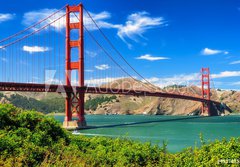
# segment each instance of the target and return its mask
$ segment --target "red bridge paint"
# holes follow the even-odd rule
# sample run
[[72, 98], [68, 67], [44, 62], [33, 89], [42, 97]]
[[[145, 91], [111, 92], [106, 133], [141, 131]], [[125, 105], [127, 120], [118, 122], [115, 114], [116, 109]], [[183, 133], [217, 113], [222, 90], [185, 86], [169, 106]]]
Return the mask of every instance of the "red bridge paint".
[[206, 112], [208, 116], [210, 113], [210, 72], [209, 68], [202, 68], [201, 75], [202, 73], [202, 98], [208, 100], [204, 102], [202, 102], [202, 113], [200, 113], [204, 115]]
[[[80, 4], [76, 6], [66, 6], [66, 14], [56, 18], [52, 21], [43, 26], [27, 35], [22, 35], [20, 39], [16, 39], [15, 41], [2, 45], [1, 44], [1, 48], [6, 48], [15, 44], [29, 37], [37, 34], [41, 31], [49, 27], [57, 21], [58, 21], [65, 16], [66, 21], [65, 25], [66, 27], [66, 31], [65, 46], [66, 50], [65, 57], [65, 84], [63, 85], [58, 84], [54, 85], [54, 84], [49, 85], [44, 83], [40, 84], [24, 80], [22, 83], [20, 78], [20, 81], [16, 82], [0, 82], [0, 91], [14, 91], [37, 92], [53, 92], [66, 93], [65, 108], [65, 122], [68, 126], [68, 122], [72, 121], [72, 114], [75, 113], [78, 117], [78, 125], [82, 126], [86, 125], [84, 114], [84, 97], [85, 93], [102, 94], [115, 94], [135, 96], [148, 96], [159, 97], [172, 98], [197, 101], [202, 103], [202, 115], [211, 115], [211, 104], [214, 103], [220, 106], [220, 103], [215, 101], [211, 101], [210, 96], [210, 81], [209, 77], [210, 73], [209, 68], [202, 68], [202, 80], [202, 97], [189, 96], [185, 95], [170, 93], [145, 91], [143, 90], [138, 91], [123, 89], [114, 89], [95, 87], [86, 87], [84, 81], [84, 40], [83, 11], [84, 9], [82, 4]], [[22, 31], [0, 41], [0, 43], [19, 35], [38, 25], [47, 20], [52, 16], [63, 9], [62, 8], [56, 12], [48, 17], [29, 27]], [[71, 83], [72, 79], [71, 72], [75, 69], [78, 73], [78, 86], [72, 86]], [[8, 76], [15, 77], [14, 75], [9, 75], [5, 72], [8, 71], [20, 70], [16, 67], [11, 66], [11, 68], [1, 68], [5, 73], [4, 75], [6, 79], [2, 79], [6, 81]], [[72, 61], [72, 48], [76, 48], [78, 51], [78, 61]], [[79, 21], [72, 24], [70, 14], [78, 13]], [[71, 30], [77, 30], [79, 33], [77, 40], [71, 40]], [[27, 68], [27, 70], [20, 73], [25, 76], [34, 69]], [[24, 77], [22, 76], [15, 76], [19, 78]], [[37, 65], [38, 72], [41, 73]], [[11, 55], [13, 58], [13, 50]], [[30, 76], [34, 76], [32, 72]], [[44, 63], [44, 69], [46, 67]], [[60, 70], [62, 74], [64, 72]], [[54, 42], [56, 40], [54, 37]]]
[[26, 83], [18, 83], [0, 82], [0, 91], [17, 91], [38, 92], [48, 92], [69, 93], [73, 93], [74, 91], [79, 92], [89, 93], [96, 94], [117, 94], [121, 95], [142, 96], [147, 96], [158, 97], [173, 98], [180, 99], [189, 100], [206, 103], [208, 102], [218, 104], [220, 104], [220, 102], [209, 100], [201, 97], [197, 97], [184, 95], [169, 93], [158, 92], [144, 91], [138, 91], [123, 89], [114, 89], [95, 87], [81, 87], [77, 86], [57, 85], [36, 84]]
[[[77, 5], [79, 6], [66, 6], [66, 59], [66, 86], [69, 87], [71, 86], [71, 72], [72, 70], [76, 70], [78, 71], [79, 79], [79, 86], [82, 87], [84, 86], [84, 42], [83, 37], [84, 39], [83, 26], [83, 8], [82, 4]], [[86, 124], [84, 114], [84, 93], [83, 91], [79, 91], [75, 93], [73, 92], [67, 92], [67, 96], [65, 102], [65, 120], [67, 125], [67, 122], [72, 120], [72, 115], [75, 111], [78, 117], [78, 123], [83, 126], [87, 125]], [[70, 14], [75, 12], [79, 12], [79, 22], [75, 23], [71, 23], [70, 18]], [[76, 62], [72, 62], [71, 60], [72, 54], [71, 49], [73, 48], [77, 48], [78, 50], [78, 61]], [[74, 29], [80, 30], [79, 31], [79, 36], [78, 40], [72, 40], [71, 41], [70, 36], [71, 38], [70, 31]]]

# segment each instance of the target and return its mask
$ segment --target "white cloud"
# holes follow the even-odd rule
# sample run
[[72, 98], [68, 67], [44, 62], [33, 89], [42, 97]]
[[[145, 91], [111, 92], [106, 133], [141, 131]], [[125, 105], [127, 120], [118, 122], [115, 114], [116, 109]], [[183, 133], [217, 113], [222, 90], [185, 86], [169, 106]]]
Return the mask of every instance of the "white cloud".
[[48, 85], [55, 84], [59, 84], [62, 82], [58, 79], [52, 78], [45, 78], [45, 84], [50, 84]]
[[11, 14], [7, 13], [6, 14], [0, 13], [0, 23], [5, 21], [12, 20], [15, 16], [15, 14]]
[[[177, 84], [178, 85], [193, 85], [200, 86], [201, 80], [201, 74], [199, 73], [193, 73], [189, 74], [180, 74], [169, 77], [161, 77], [163, 78], [153, 77], [146, 79], [153, 84], [162, 88], [166, 86]], [[217, 74], [211, 74], [211, 78], [216, 79], [224, 78], [229, 77], [239, 77], [240, 75], [240, 71], [224, 71]], [[215, 82], [217, 81], [213, 82], [218, 85], [220, 85], [220, 82]], [[142, 82], [144, 82], [143, 79]]]
[[110, 68], [111, 67], [107, 64], [104, 64], [100, 65], [96, 65], [95, 68], [99, 70], [106, 70]]
[[[116, 29], [120, 27], [121, 27], [121, 25], [115, 24], [110, 23], [106, 21], [106, 20], [111, 18], [111, 14], [109, 12], [105, 11], [101, 12], [96, 14], [97, 13], [94, 13], [90, 12], [91, 17], [92, 15], [93, 20], [95, 20], [97, 24], [100, 28], [108, 28], [106, 29], [112, 28], [116, 28]], [[96, 30], [97, 28], [95, 25], [94, 27], [92, 21], [87, 14], [84, 14], [84, 24], [88, 29], [89, 30]]]
[[129, 15], [125, 24], [126, 25], [123, 25], [119, 26], [118, 31], [118, 35], [122, 40], [126, 42], [125, 38], [127, 37], [137, 42], [137, 37], [143, 37], [143, 35], [146, 31], [146, 30], [154, 28], [158, 26], [166, 24], [165, 23], [163, 17], [150, 17], [148, 12], [138, 12], [130, 15]]
[[87, 57], [88, 56], [93, 58], [97, 56], [97, 53], [92, 51], [86, 50], [85, 52]]
[[[48, 17], [57, 11], [57, 9], [42, 9], [40, 10], [32, 11], [25, 13], [24, 14], [22, 22], [25, 26], [30, 26], [35, 23]], [[63, 17], [63, 18], [50, 25], [53, 29], [54, 27], [56, 31], [59, 31], [65, 27], [65, 17]], [[64, 15], [66, 13], [63, 11], [61, 11], [59, 12], [42, 23], [42, 26], [48, 24], [52, 22], [56, 19]]]
[[45, 52], [50, 50], [51, 49], [47, 47], [33, 46], [23, 46], [23, 51], [29, 52], [31, 54], [37, 52]]
[[166, 57], [155, 57], [148, 54], [144, 54], [146, 55], [143, 55], [135, 58], [138, 59], [147, 60], [152, 61], [163, 60], [170, 59]]
[[3, 46], [0, 46], [0, 49], [5, 50], [7, 49]]
[[211, 77], [214, 78], [219, 78], [234, 77], [239, 77], [240, 75], [240, 71], [222, 71], [224, 72], [220, 72], [219, 74], [212, 74]]
[[[22, 23], [27, 26], [29, 26], [37, 22], [46, 18], [51, 15], [57, 11], [57, 9], [41, 9], [39, 10], [31, 11], [24, 14]], [[111, 18], [111, 14], [108, 12], [104, 11], [96, 14], [90, 12], [90, 13], [92, 17], [96, 22], [100, 28], [118, 28], [119, 26], [120, 25], [116, 25], [106, 22], [107, 19]], [[62, 10], [57, 13], [45, 21], [43, 22], [42, 26], [50, 23], [59, 18], [62, 18], [58, 20], [50, 25], [54, 30], [59, 31], [63, 30], [65, 27], [65, 11]], [[84, 15], [84, 24], [87, 29], [91, 31], [91, 30], [95, 30], [98, 28], [95, 26], [93, 26], [93, 23], [86, 13]], [[75, 22], [80, 22], [74, 14], [70, 15], [70, 20], [72, 23]]]
[[239, 86], [240, 85], [240, 81], [232, 83], [232, 85]]
[[[169, 77], [161, 77], [163, 78], [153, 77], [146, 79], [151, 83], [162, 88], [166, 86], [173, 85], [194, 85], [199, 86], [201, 77], [199, 73], [193, 73], [191, 74], [182, 74], [176, 75]], [[144, 80], [141, 81], [144, 82]]]
[[1, 61], [5, 62], [9, 61], [7, 59], [2, 57], [3, 58], [0, 58]]
[[122, 77], [108, 77], [104, 78], [92, 79], [88, 79], [84, 81], [86, 85], [91, 86], [100, 86], [100, 85], [115, 81], [116, 80], [124, 78]]
[[222, 53], [225, 54], [229, 54], [229, 52], [227, 51], [222, 50], [218, 50], [206, 48], [202, 50], [202, 55], [213, 55]]
[[[110, 13], [106, 11], [103, 11], [99, 13], [94, 13], [90, 12], [90, 14], [100, 28], [111, 29], [113, 29], [112, 28], [117, 30], [117, 34], [123, 41], [129, 45], [129, 48], [131, 45], [127, 43], [126, 38], [131, 38], [129, 39], [136, 41], [134, 42], [138, 42], [137, 38], [144, 38], [143, 35], [148, 29], [156, 28], [157, 27], [163, 25], [167, 26], [166, 22], [165, 22], [163, 17], [151, 17], [149, 16], [150, 14], [146, 12], [137, 12], [129, 15], [127, 18], [126, 22], [123, 24], [115, 24], [111, 23], [108, 21], [111, 17], [111, 13]], [[47, 9], [43, 9], [27, 12], [24, 14], [22, 22], [25, 26], [29, 26], [51, 15], [58, 10], [56, 9], [49, 9], [45, 8]], [[54, 28], [55, 31], [60, 31], [64, 29], [65, 27], [65, 11], [62, 10], [48, 19], [42, 23], [42, 26], [48, 24], [52, 22], [56, 19], [62, 16], [64, 16], [62, 18], [55, 22], [50, 25], [50, 27]], [[96, 30], [97, 28], [92, 21], [89, 16], [85, 13], [84, 14], [84, 24], [87, 29], [91, 31]], [[71, 22], [78, 22], [78, 20], [75, 15], [71, 14], [70, 17]]]
[[44, 80], [45, 84], [60, 84], [61, 82], [61, 80], [55, 78], [56, 74], [56, 70], [45, 70], [45, 73], [44, 78], [45, 76]]
[[190, 74], [183, 74], [175, 75], [172, 77], [163, 78], [163, 80], [168, 81], [175, 82], [179, 82], [183, 81], [184, 82], [195, 81], [200, 80], [200, 74], [198, 73], [192, 73]]
[[234, 61], [230, 63], [231, 65], [236, 64], [240, 64], [240, 60], [236, 61]]
[[[160, 78], [154, 77], [146, 79], [151, 83], [159, 82], [160, 80]], [[143, 79], [142, 81], [144, 81]]]

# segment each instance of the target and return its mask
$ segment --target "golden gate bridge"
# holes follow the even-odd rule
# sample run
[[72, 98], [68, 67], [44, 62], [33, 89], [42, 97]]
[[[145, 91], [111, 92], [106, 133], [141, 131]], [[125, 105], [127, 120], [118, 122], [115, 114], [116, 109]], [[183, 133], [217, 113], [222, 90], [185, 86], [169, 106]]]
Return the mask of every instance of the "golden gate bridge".
[[[132, 67], [117, 48], [113, 44], [109, 38], [104, 34], [97, 22], [88, 10], [82, 4], [71, 6], [67, 5], [56, 11], [50, 15], [23, 30], [0, 41], [1, 70], [0, 77], [0, 91], [14, 91], [37, 92], [52, 92], [65, 93], [65, 116], [64, 127], [69, 128], [75, 128], [87, 126], [84, 115], [84, 98], [86, 93], [97, 94], [114, 94], [136, 96], [146, 96], [172, 98], [196, 101], [202, 103], [202, 107], [201, 114], [211, 116], [215, 114], [212, 110], [212, 105], [220, 105], [219, 102], [211, 100], [210, 84], [210, 73], [209, 68], [201, 68], [201, 94], [189, 95], [181, 93], [164, 91], [151, 83]], [[133, 87], [128, 89], [120, 87], [112, 87], [111, 83], [116, 80], [130, 78], [136, 81], [137, 77], [141, 79], [142, 87], [137, 89]], [[74, 122], [72, 118], [74, 113], [77, 115], [78, 120]]]

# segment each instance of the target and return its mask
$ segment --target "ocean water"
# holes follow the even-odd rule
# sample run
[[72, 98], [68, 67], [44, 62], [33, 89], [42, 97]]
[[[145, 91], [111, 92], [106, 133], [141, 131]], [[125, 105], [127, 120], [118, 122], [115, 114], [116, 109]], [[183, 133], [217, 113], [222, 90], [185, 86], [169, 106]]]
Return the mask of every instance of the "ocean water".
[[[217, 139], [221, 140], [224, 137], [228, 139], [232, 137], [240, 137], [240, 115], [236, 116], [228, 116], [206, 117], [184, 116], [165, 116], [133, 115], [86, 115], [86, 120], [88, 125], [92, 129], [79, 130], [78, 134], [82, 135], [91, 136], [98, 136], [121, 137], [127, 138], [138, 141], [143, 142], [150, 142], [153, 144], [163, 145], [163, 142], [167, 142], [167, 148], [169, 152], [178, 152], [188, 147], [194, 147], [200, 145], [200, 133], [202, 134], [205, 141], [213, 141]], [[62, 122], [64, 118], [63, 116], [54, 116], [58, 121]]]

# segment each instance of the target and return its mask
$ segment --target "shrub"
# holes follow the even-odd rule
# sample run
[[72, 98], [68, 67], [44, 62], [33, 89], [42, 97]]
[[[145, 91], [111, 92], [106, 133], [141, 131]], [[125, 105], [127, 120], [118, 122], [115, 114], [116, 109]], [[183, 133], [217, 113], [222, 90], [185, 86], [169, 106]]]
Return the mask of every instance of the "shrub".
[[4, 105], [0, 105], [0, 166], [217, 166], [220, 159], [234, 159], [238, 160], [240, 156], [240, 138], [233, 138], [228, 141], [224, 139], [221, 141], [216, 140], [215, 142], [206, 143], [201, 134], [200, 138], [202, 146], [198, 148], [188, 148], [178, 153], [174, 154], [168, 153], [166, 143], [163, 143], [163, 147], [154, 146], [149, 143], [142, 144], [142, 143], [122, 138], [115, 139], [104, 137], [91, 137], [77, 136], [73, 135], [61, 128], [59, 124], [52, 118], [46, 117], [42, 114], [35, 111], [26, 111], [15, 107], [11, 105], [6, 104]]
[[35, 111], [25, 111], [8, 104], [4, 105], [0, 105], [0, 144], [1, 160], [14, 159], [15, 156], [19, 157], [21, 162], [25, 165], [30, 166], [34, 166], [38, 164], [43, 161], [47, 153], [52, 149], [53, 145], [60, 142], [64, 142], [65, 145], [69, 144], [69, 140], [68, 133], [60, 127], [60, 125], [52, 118], [46, 117], [42, 114]]

